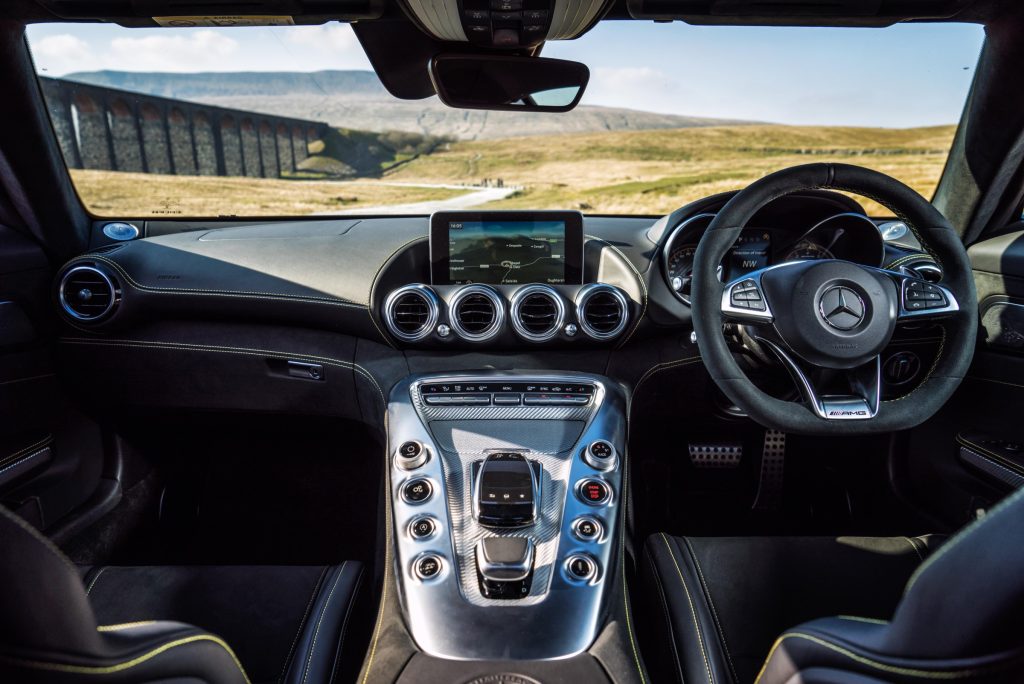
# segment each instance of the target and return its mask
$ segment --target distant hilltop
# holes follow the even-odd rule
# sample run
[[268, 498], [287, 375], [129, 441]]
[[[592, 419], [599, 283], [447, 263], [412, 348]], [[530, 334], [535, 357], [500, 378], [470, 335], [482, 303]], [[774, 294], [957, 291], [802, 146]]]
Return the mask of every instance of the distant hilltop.
[[434, 98], [412, 101], [396, 99], [387, 92], [373, 71], [357, 70], [330, 70], [313, 72], [225, 72], [179, 73], [110, 71], [78, 72], [66, 75], [64, 79], [149, 94], [277, 115], [324, 121], [336, 127], [369, 131], [400, 131], [470, 140], [585, 132], [666, 129], [744, 124], [750, 122], [663, 114], [627, 109], [583, 105], [566, 114], [544, 114], [451, 109]]

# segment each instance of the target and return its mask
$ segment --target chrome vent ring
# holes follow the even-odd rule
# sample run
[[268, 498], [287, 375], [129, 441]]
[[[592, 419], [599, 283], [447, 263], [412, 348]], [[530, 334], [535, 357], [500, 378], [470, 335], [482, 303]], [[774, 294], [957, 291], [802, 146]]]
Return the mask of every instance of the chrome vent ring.
[[439, 302], [437, 297], [429, 287], [419, 284], [403, 286], [389, 294], [384, 305], [384, 321], [390, 333], [403, 341], [411, 342], [420, 340], [431, 334], [437, 324], [439, 316]]
[[576, 315], [581, 327], [587, 335], [596, 340], [609, 340], [621, 334], [629, 321], [629, 304], [627, 298], [619, 289], [607, 284], [595, 283], [586, 286], [580, 290], [576, 298]]
[[504, 301], [495, 290], [487, 286], [474, 284], [462, 287], [451, 298], [449, 304], [449, 316], [451, 327], [460, 338], [468, 341], [479, 342], [488, 340], [498, 334], [504, 323], [505, 312]]
[[97, 322], [109, 316], [120, 300], [120, 290], [114, 278], [96, 266], [88, 265], [78, 265], [67, 270], [62, 277], [58, 289], [59, 302], [64, 313], [79, 322]]
[[521, 288], [513, 295], [510, 306], [512, 326], [518, 335], [527, 341], [540, 342], [549, 340], [556, 336], [564, 324], [566, 317], [566, 308], [562, 298], [554, 288], [540, 283]]

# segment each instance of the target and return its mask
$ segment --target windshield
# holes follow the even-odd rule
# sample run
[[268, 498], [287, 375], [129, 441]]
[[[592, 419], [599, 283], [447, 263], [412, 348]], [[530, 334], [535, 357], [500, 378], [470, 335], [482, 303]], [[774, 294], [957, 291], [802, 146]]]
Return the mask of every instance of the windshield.
[[[575, 209], [586, 213], [662, 214], [699, 197], [740, 188], [773, 170], [811, 161], [836, 161], [868, 166], [894, 176], [930, 198], [942, 172], [983, 41], [982, 27], [965, 24], [911, 24], [879, 29], [710, 27], [618, 21], [604, 22], [578, 40], [547, 42], [543, 55], [587, 63], [592, 76], [581, 105], [565, 115], [449, 109], [434, 98], [415, 101], [395, 99], [380, 85], [349, 25], [212, 28], [127, 29], [109, 25], [43, 24], [29, 27], [28, 38], [58, 140], [80, 199], [93, 215], [126, 218], [238, 217], [380, 213], [422, 214], [450, 209]], [[867, 202], [869, 213], [887, 213]]]

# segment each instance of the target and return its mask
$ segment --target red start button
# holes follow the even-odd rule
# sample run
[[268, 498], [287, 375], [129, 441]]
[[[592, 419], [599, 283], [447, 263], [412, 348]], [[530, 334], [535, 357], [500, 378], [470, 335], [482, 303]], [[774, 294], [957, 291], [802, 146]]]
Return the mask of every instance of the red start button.
[[602, 504], [608, 501], [610, 497], [610, 490], [607, 484], [601, 480], [595, 479], [585, 479], [578, 486], [578, 496], [585, 502], [589, 504]]

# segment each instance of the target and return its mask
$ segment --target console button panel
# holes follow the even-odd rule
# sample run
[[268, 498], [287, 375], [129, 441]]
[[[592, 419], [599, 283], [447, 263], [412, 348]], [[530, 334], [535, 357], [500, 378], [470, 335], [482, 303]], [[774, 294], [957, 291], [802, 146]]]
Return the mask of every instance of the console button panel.
[[[407, 377], [392, 388], [388, 405], [389, 450], [394, 456], [389, 473], [393, 507], [394, 567], [406, 622], [419, 649], [434, 657], [465, 660], [541, 660], [563, 658], [589, 649], [600, 632], [620, 565], [618, 561], [622, 478], [625, 465], [626, 398], [617, 385], [600, 376], [568, 373], [557, 376], [493, 371], [469, 375], [428, 375]], [[418, 441], [430, 458], [413, 472], [400, 468], [399, 448], [408, 441]], [[511, 623], [532, 625], [523, 638], [511, 642], [503, 636]], [[521, 501], [525, 510], [532, 494], [535, 510], [532, 515], [501, 509]], [[489, 403], [462, 404], [465, 396], [485, 396]], [[594, 495], [581, 495], [582, 483], [597, 483]], [[438, 566], [419, 567], [420, 558], [434, 557]], [[482, 564], [480, 544], [485, 539], [491, 547]], [[412, 483], [427, 484], [429, 492], [411, 491]], [[529, 547], [532, 557], [506, 549]], [[430, 397], [454, 397], [451, 403], [431, 401]], [[488, 458], [491, 466], [503, 466], [487, 477]], [[568, 440], [548, 437], [569, 434]]]

